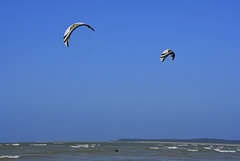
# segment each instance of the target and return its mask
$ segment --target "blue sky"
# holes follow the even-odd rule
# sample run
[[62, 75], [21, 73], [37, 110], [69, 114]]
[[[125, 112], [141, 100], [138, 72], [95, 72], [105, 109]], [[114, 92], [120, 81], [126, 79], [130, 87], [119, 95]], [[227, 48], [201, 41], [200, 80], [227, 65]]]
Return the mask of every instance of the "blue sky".
[[[147, 138], [151, 139], [174, 138], [207, 138], [240, 139], [239, 117], [240, 109], [240, 66], [239, 61], [240, 29], [240, 2], [236, 0], [198, 0], [138, 1], [133, 0], [109, 1], [105, 0], [101, 1], [18, 1], [2, 1], [0, 6], [1, 30], [0, 67], [0, 134], [0, 142], [37, 141], [103, 141], [116, 140], [122, 138]], [[95, 32], [83, 27], [79, 28], [72, 34], [68, 49], [63, 42], [63, 35], [68, 26], [76, 22], [85, 22], [94, 28]], [[168, 48], [172, 49], [176, 54], [174, 62], [168, 57], [163, 64], [159, 59], [161, 53]]]

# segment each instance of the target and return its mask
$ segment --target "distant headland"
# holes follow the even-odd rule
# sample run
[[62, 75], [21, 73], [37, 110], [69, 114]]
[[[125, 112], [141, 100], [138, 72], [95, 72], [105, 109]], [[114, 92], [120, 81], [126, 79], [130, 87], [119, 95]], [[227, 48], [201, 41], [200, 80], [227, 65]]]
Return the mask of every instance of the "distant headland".
[[195, 143], [211, 143], [228, 144], [240, 144], [240, 140], [233, 140], [217, 139], [201, 138], [197, 138], [199, 139], [120, 139], [116, 141], [123, 142], [149, 142], [147, 141], [152, 142], [178, 142]]

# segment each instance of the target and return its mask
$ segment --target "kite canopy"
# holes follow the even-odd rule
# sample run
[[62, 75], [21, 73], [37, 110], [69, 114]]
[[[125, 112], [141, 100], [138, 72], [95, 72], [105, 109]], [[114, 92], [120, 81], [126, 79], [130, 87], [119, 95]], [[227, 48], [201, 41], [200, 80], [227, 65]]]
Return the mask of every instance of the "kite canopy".
[[166, 49], [165, 52], [164, 50], [160, 57], [161, 62], [163, 62], [166, 58], [167, 57], [170, 55], [171, 55], [171, 59], [174, 60], [175, 56], [175, 53], [170, 49]]
[[84, 23], [78, 22], [80, 23], [75, 23], [68, 27], [68, 28], [65, 32], [64, 36], [63, 40], [64, 38], [64, 43], [68, 48], [69, 44], [68, 46], [69, 40], [69, 39], [73, 31], [77, 28], [81, 26], [86, 26], [92, 30], [95, 31], [90, 25]]

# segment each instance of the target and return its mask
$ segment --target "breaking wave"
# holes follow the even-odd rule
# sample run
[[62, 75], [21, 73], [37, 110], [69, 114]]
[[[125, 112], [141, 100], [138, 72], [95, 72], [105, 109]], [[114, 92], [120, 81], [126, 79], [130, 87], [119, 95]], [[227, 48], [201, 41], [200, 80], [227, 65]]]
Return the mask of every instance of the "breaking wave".
[[204, 149], [209, 150], [213, 149], [210, 147], [204, 147]]
[[198, 152], [198, 149], [187, 149], [188, 151], [193, 152]]
[[16, 155], [14, 156], [0, 156], [0, 159], [17, 159], [21, 157], [17, 155]]
[[6, 146], [17, 146], [21, 145], [17, 143], [14, 143], [10, 144], [6, 144]]
[[77, 145], [73, 145], [69, 147], [73, 148], [89, 148], [89, 144], [79, 144]]
[[234, 150], [226, 150], [216, 149], [212, 149], [215, 151], [222, 153], [236, 153], [236, 151]]
[[155, 150], [159, 149], [159, 147], [149, 147], [150, 149]]
[[47, 144], [29, 144], [32, 146], [47, 146]]

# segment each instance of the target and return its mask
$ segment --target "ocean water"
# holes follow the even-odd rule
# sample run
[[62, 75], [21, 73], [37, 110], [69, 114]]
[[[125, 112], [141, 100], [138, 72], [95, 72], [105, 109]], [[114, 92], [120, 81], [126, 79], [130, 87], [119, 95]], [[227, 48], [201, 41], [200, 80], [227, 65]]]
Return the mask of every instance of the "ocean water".
[[[152, 160], [161, 161], [230, 161], [240, 161], [240, 145], [228, 144], [220, 144], [176, 143], [150, 142], [40, 142], [35, 143], [0, 143], [0, 161], [6, 160], [27, 161], [87, 161], [110, 161], [114, 160], [135, 161], [139, 160], [144, 161]], [[115, 150], [118, 149], [118, 152]]]

